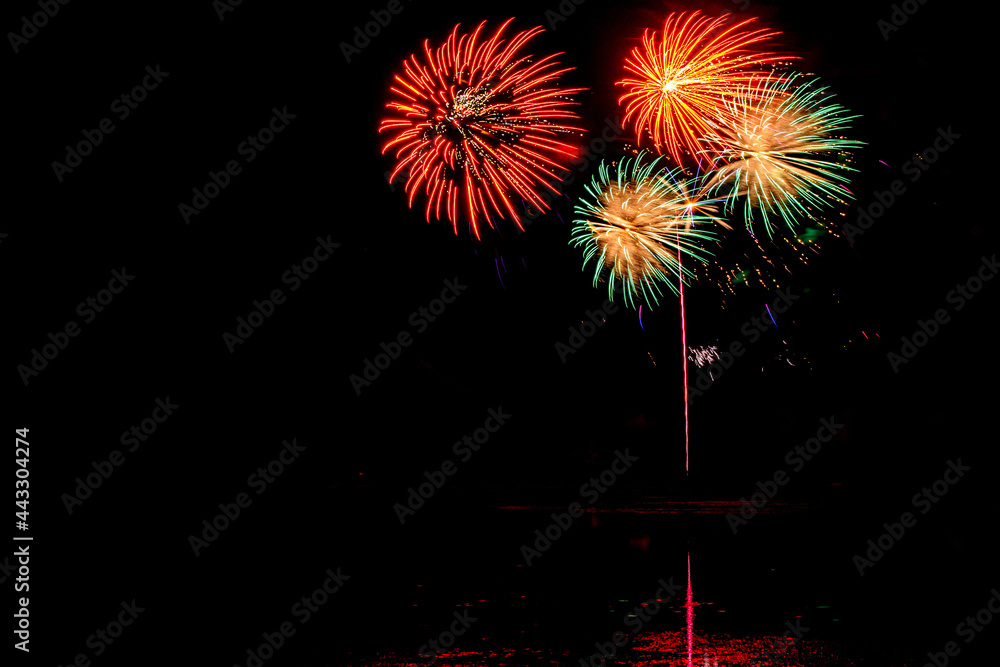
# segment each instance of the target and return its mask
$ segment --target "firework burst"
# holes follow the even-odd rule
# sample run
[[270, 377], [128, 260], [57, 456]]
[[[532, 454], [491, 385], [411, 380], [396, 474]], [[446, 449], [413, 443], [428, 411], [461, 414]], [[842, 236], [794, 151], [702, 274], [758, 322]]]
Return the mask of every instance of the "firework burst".
[[690, 281], [696, 274], [683, 263], [684, 255], [698, 263], [707, 262], [711, 254], [702, 246], [716, 239], [716, 235], [706, 227], [712, 224], [725, 224], [714, 215], [717, 210], [716, 203], [697, 197], [695, 180], [686, 178], [679, 169], [658, 168], [660, 157], [647, 162], [645, 152], [616, 166], [602, 162], [596, 174], [585, 187], [587, 194], [575, 208], [574, 228], [570, 242], [572, 246], [585, 246], [584, 267], [595, 259], [594, 285], [607, 279], [609, 295], [613, 300], [617, 282], [624, 293], [626, 303], [634, 308], [636, 299], [652, 306], [664, 294], [663, 285], [677, 295], [679, 279]]
[[379, 131], [393, 134], [381, 152], [395, 149], [396, 164], [389, 181], [405, 171], [410, 208], [420, 192], [426, 197], [426, 219], [450, 220], [457, 235], [459, 220], [463, 220], [478, 240], [483, 221], [492, 227], [492, 217], [508, 218], [520, 225], [517, 203], [547, 211], [548, 206], [539, 193], [541, 186], [556, 192], [551, 182], [558, 181], [563, 165], [577, 154], [574, 148], [560, 139], [577, 128], [565, 124], [576, 118], [570, 96], [585, 89], [559, 89], [557, 79], [572, 68], [559, 69], [556, 54], [538, 59], [523, 52], [527, 42], [544, 30], [540, 26], [505, 39], [501, 35], [513, 19], [504, 22], [488, 40], [481, 35], [486, 22], [479, 24], [471, 34], [460, 34], [457, 24], [443, 44], [434, 50], [425, 40], [422, 58], [415, 54], [403, 62], [403, 73], [395, 75], [391, 101], [386, 105], [395, 115], [382, 121]]
[[713, 193], [728, 188], [726, 211], [733, 211], [741, 197], [748, 228], [761, 219], [769, 237], [774, 232], [774, 220], [780, 219], [793, 230], [801, 219], [816, 220], [816, 212], [853, 197], [845, 185], [849, 182], [848, 173], [856, 170], [849, 166], [850, 152], [864, 145], [861, 141], [846, 139], [839, 135], [850, 128], [850, 121], [859, 116], [848, 116], [846, 109], [835, 103], [825, 87], [817, 87], [816, 80], [803, 81], [797, 73], [787, 78], [759, 77], [741, 88], [736, 97], [728, 102], [726, 112], [719, 116], [717, 133], [707, 136], [707, 143], [723, 143], [728, 147], [716, 158], [714, 174], [708, 186]]
[[639, 143], [649, 134], [658, 152], [663, 148], [679, 163], [685, 151], [694, 157], [712, 148], [721, 150], [722, 145], [706, 145], [703, 138], [712, 132], [719, 111], [728, 108], [727, 103], [740, 85], [746, 83], [765, 66], [787, 57], [755, 50], [759, 45], [779, 33], [764, 29], [750, 30], [745, 27], [756, 19], [751, 18], [726, 28], [726, 18], [709, 19], [694, 12], [671, 13], [666, 19], [662, 37], [648, 31], [643, 35], [642, 48], [635, 47], [626, 61], [626, 69], [632, 76], [616, 83], [627, 90], [618, 101], [626, 105], [625, 121], [633, 123]]

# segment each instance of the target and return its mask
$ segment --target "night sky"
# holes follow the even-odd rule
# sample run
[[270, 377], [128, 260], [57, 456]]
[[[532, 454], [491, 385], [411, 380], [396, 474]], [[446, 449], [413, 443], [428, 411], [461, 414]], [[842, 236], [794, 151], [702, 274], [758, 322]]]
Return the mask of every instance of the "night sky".
[[[988, 145], [980, 137], [987, 84], [971, 50], [985, 16], [929, 1], [884, 39], [891, 3], [615, 3], [587, 0], [531, 43], [533, 53], [563, 52], [564, 86], [580, 87], [581, 148], [617, 116], [623, 58], [670, 10], [755, 16], [783, 33], [779, 44], [858, 116], [849, 136], [867, 143], [855, 156], [854, 203], [830, 219], [851, 223], [898, 179], [905, 189], [862, 235], [822, 238], [820, 253], [779, 280], [797, 298], [690, 407], [691, 474], [685, 477], [679, 313], [673, 297], [640, 318], [622, 304], [564, 361], [556, 348], [608, 297], [568, 243], [573, 202], [582, 192], [583, 173], [524, 233], [502, 220], [478, 241], [409, 207], [377, 131], [400, 60], [453, 28], [513, 18], [517, 31], [548, 24], [559, 2], [467, 3], [409, 2], [347, 63], [341, 44], [386, 4], [242, 3], [223, 13], [208, 0], [196, 3], [68, 3], [26, 40], [9, 38], [9, 212], [0, 228], [11, 392], [4, 411], [7, 429], [30, 427], [31, 654], [16, 651], [15, 664], [69, 665], [82, 653], [96, 664], [247, 664], [247, 650], [288, 620], [299, 629], [266, 665], [360, 664], [380, 649], [395, 649], [418, 662], [416, 647], [441, 631], [461, 600], [488, 600], [485, 615], [462, 646], [553, 647], [586, 654], [605, 633], [607, 601], [641, 595], [692, 551], [700, 556], [700, 591], [729, 601], [742, 620], [725, 632], [778, 632], [805, 602], [835, 605], [839, 624], [817, 619], [815, 637], [844, 641], [872, 664], [923, 664], [1000, 585], [995, 550], [995, 279], [961, 299], [952, 291], [991, 266], [997, 249]], [[737, 501], [788, 466], [785, 454], [815, 435], [825, 417], [844, 426], [775, 498], [809, 507], [800, 517], [761, 516], [733, 536], [722, 513], [697, 519], [656, 514], [571, 531], [528, 569], [520, 547], [550, 521], [545, 506], [564, 507], [625, 448], [640, 460], [598, 501], [598, 508], [634, 508], [649, 499]], [[744, 325], [777, 299], [773, 289], [741, 285], [734, 294], [697, 284], [685, 291], [688, 345], [748, 343]], [[851, 561], [957, 459], [972, 469], [862, 578]], [[403, 526], [392, 507], [450, 458], [458, 470]], [[305, 624], [289, 611], [338, 567], [350, 578]], [[146, 611], [99, 655], [87, 639], [134, 599]], [[941, 308], [949, 318], [911, 360], [894, 368], [889, 357]], [[359, 393], [351, 379], [403, 332], [413, 341]], [[243, 492], [251, 501], [217, 538], [197, 549], [190, 539]], [[452, 445], [484, 425], [491, 408], [511, 416], [466, 462]], [[223, 338], [277, 289], [283, 299], [242, 344]], [[70, 172], [52, 167], [107, 118], [114, 127]], [[89, 497], [68, 502], [79, 483], [117, 450], [123, 460]], [[180, 209], [234, 160], [238, 170], [196, 216]], [[167, 399], [176, 407], [134, 449], [124, 437]], [[6, 7], [4, 26], [17, 34], [39, 5], [20, 1]], [[996, 645], [997, 627], [987, 627], [956, 661], [974, 666], [976, 652]], [[945, 134], [949, 148], [918, 171], [904, 166]], [[270, 480], [250, 477], [294, 446], [305, 447]], [[433, 322], [418, 314], [451, 285], [462, 286]], [[115, 100], [146, 80], [151, 88], [127, 113]], [[30, 372], [34, 351], [62, 339], [65, 347]], [[78, 307], [110, 286], [119, 291], [99, 311]], [[258, 149], [245, 142], [269, 124], [282, 130]], [[634, 144], [627, 131], [603, 156], [616, 158]], [[17, 600], [7, 571], [0, 573], [7, 600]], [[509, 603], [513, 589], [528, 595], [524, 608]]]

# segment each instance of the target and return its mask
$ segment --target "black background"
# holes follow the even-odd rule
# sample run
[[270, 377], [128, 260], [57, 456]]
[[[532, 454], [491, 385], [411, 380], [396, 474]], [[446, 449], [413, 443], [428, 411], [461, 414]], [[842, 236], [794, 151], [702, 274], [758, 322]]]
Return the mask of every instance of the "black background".
[[[827, 635], [900, 651], [884, 664], [940, 649], [960, 620], [984, 605], [997, 578], [992, 487], [996, 285], [990, 283], [897, 375], [885, 356], [946, 302], [945, 294], [996, 252], [988, 155], [969, 112], [981, 86], [972, 52], [977, 19], [954, 4], [928, 2], [886, 41], [875, 23], [893, 11], [888, 3], [680, 4], [586, 2], [532, 43], [537, 52], [563, 51], [567, 84], [587, 87], [579, 110], [589, 138], [616, 114], [621, 62], [644, 27], [658, 28], [667, 9], [761, 16], [859, 118], [852, 135], [866, 142], [852, 188], [865, 206], [902, 174], [901, 165], [949, 126], [961, 137], [855, 244], [828, 238], [822, 254], [784, 282], [803, 296], [780, 335], [770, 331], [691, 409], [692, 476], [684, 479], [678, 317], [671, 305], [639, 318], [622, 307], [565, 365], [553, 349], [607, 294], [593, 288], [568, 240], [569, 197], [519, 235], [508, 221], [477, 242], [407, 208], [402, 188], [389, 189], [378, 130], [393, 70], [426, 39], [441, 40], [454, 25], [515, 18], [514, 29], [545, 25], [558, 3], [448, 4], [414, 0], [347, 64], [340, 46], [383, 5], [246, 2], [220, 20], [211, 3], [69, 3], [8, 60], [8, 213], [0, 246], [7, 302], [5, 346], [17, 367], [31, 358], [122, 266], [136, 279], [27, 385], [11, 371], [5, 424], [30, 427], [32, 662], [67, 665], [127, 599], [148, 610], [95, 664], [245, 664], [246, 650], [290, 617], [289, 608], [340, 565], [351, 580], [268, 664], [348, 664], [373, 648], [411, 649], [446, 627], [454, 600], [489, 599], [492, 606], [472, 643], [550, 645], [582, 651], [607, 634], [593, 612], [648, 570], [633, 594], [681, 566], [671, 561], [694, 533], [711, 542], [719, 594], [768, 611], [744, 629], [779, 632], [791, 613], [783, 595], [833, 600], [844, 617]], [[734, 500], [748, 494], [831, 414], [847, 425], [837, 440], [783, 492], [814, 510], [793, 528], [761, 518], [757, 537], [731, 536], [721, 515], [687, 532], [681, 524], [625, 525], [619, 537], [662, 536], [647, 553], [576, 534], [546, 553], [528, 576], [513, 566], [544, 514], [495, 512], [488, 505], [572, 502], [578, 486], [627, 446], [643, 460], [606, 499], [624, 504], [645, 494]], [[863, 579], [850, 559], [958, 456], [974, 470]], [[687, 292], [689, 344], [740, 341], [740, 326], [774, 296], [752, 287], [725, 299], [708, 287]], [[512, 420], [403, 527], [391, 508], [499, 405]], [[187, 540], [294, 437], [307, 451], [197, 558]], [[468, 289], [359, 397], [348, 379], [408, 325], [408, 317], [456, 277]], [[290, 126], [187, 225], [177, 207], [236, 155], [238, 144], [267, 124], [275, 107], [296, 114]], [[68, 515], [61, 498], [167, 395], [181, 407], [80, 506]], [[58, 182], [50, 165], [110, 113], [109, 104], [158, 64], [170, 75], [71, 173]], [[276, 287], [289, 299], [231, 355], [221, 337]], [[280, 276], [328, 236], [341, 246], [300, 289], [290, 293]], [[38, 6], [21, 1], [7, 6], [3, 26], [12, 31]], [[539, 609], [519, 611], [503, 602], [517, 586], [532, 591]], [[749, 564], [767, 562], [788, 575], [765, 586]], [[792, 367], [771, 360], [786, 347], [811, 363]], [[992, 626], [975, 647], [996, 639]]]

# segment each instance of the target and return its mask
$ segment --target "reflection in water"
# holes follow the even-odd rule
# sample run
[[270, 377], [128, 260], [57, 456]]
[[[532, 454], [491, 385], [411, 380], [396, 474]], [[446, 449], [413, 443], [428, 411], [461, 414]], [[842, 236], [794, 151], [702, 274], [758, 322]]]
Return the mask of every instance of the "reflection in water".
[[691, 555], [687, 553], [687, 585], [684, 605], [685, 627], [683, 631], [654, 632], [641, 634], [619, 660], [608, 660], [608, 665], [629, 665], [640, 667], [759, 667], [777, 664], [802, 667], [828, 667], [834, 665], [862, 665], [861, 661], [846, 657], [842, 648], [830, 642], [810, 640], [783, 635], [751, 635], [738, 637], [725, 633], [695, 635], [695, 607], [700, 604], [694, 600], [691, 572]]
[[694, 607], [693, 592], [691, 582], [691, 572], [690, 551], [687, 554], [687, 593], [686, 598], [687, 644], [688, 667], [693, 667], [693, 642], [694, 636], [693, 632], [694, 620]]
[[[686, 595], [683, 604], [673, 606], [679, 613], [683, 607], [685, 622], [683, 630], [640, 633], [630, 638], [625, 647], [614, 656], [603, 659], [596, 655], [589, 661], [568, 650], [518, 648], [469, 650], [455, 649], [438, 654], [434, 667], [515, 667], [592, 665], [598, 667], [770, 667], [776, 665], [799, 667], [863, 666], [863, 660], [848, 656], [840, 645], [825, 641], [781, 635], [753, 635], [737, 636], [726, 633], [695, 633], [695, 607], [699, 605], [694, 598], [691, 571], [691, 557], [688, 551]], [[386, 667], [428, 667], [431, 661], [421, 661], [413, 651], [385, 651], [373, 656], [352, 660], [350, 664]]]
[[[862, 659], [846, 656], [841, 648], [829, 642], [802, 639], [795, 642], [784, 636], [735, 637], [725, 634], [697, 636], [684, 631], [651, 633], [638, 637], [634, 646], [616, 657], [607, 658], [603, 667], [771, 667], [778, 665], [785, 667], [862, 667], [866, 664]], [[572, 652], [547, 649], [502, 649], [452, 650], [438, 655], [433, 667], [534, 667], [575, 666], [588, 663]], [[385, 651], [372, 656], [358, 658], [341, 664], [387, 667], [428, 667], [431, 663], [415, 658], [415, 651]]]

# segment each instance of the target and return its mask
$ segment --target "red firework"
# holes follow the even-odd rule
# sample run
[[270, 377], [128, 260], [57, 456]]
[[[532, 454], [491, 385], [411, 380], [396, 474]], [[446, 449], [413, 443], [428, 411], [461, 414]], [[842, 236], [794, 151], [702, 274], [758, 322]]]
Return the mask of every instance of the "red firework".
[[682, 148], [692, 155], [718, 152], [724, 147], [716, 142], [705, 142], [704, 137], [713, 133], [716, 117], [727, 112], [727, 105], [741, 85], [745, 85], [766, 66], [789, 57], [756, 50], [759, 44], [781, 33], [764, 29], [748, 30], [744, 27], [756, 20], [751, 18], [727, 27], [726, 17], [712, 19], [695, 12], [670, 13], [665, 22], [662, 37], [647, 31], [642, 38], [642, 48], [634, 47], [624, 69], [635, 77], [617, 82], [628, 90], [618, 101], [626, 104], [626, 122], [633, 122], [640, 145], [647, 132], [658, 150], [665, 148], [676, 161], [682, 160]]
[[549, 207], [539, 194], [539, 185], [559, 194], [550, 181], [561, 180], [557, 173], [577, 151], [557, 138], [577, 128], [562, 123], [579, 117], [568, 108], [575, 103], [568, 96], [586, 89], [557, 89], [558, 77], [573, 68], [558, 69], [554, 54], [535, 61], [531, 55], [519, 53], [530, 39], [544, 31], [540, 26], [514, 35], [509, 41], [501, 38], [510, 18], [486, 41], [479, 43], [484, 21], [470, 34], [459, 34], [458, 24], [443, 44], [434, 50], [425, 39], [422, 60], [415, 54], [403, 62], [403, 75], [394, 75], [393, 100], [385, 106], [402, 115], [384, 119], [378, 130], [395, 134], [382, 150], [382, 154], [395, 147], [396, 164], [389, 181], [405, 170], [407, 175], [405, 187], [411, 209], [419, 191], [426, 195], [426, 218], [442, 219], [442, 208], [457, 235], [459, 218], [465, 216], [474, 236], [480, 239], [479, 226], [484, 219], [492, 228], [492, 214], [514, 220], [523, 230], [515, 204], [517, 198], [543, 211]]

